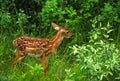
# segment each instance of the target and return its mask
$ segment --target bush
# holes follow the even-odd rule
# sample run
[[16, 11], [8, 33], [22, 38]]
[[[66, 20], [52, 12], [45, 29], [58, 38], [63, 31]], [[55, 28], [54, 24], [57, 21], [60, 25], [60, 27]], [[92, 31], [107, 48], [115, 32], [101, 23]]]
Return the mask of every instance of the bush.
[[[109, 78], [110, 76], [114, 77], [114, 79], [115, 81], [115, 77], [119, 76], [118, 75], [118, 73], [120, 70], [119, 63], [120, 65], [120, 53], [118, 49], [116, 48], [114, 44], [108, 44], [104, 42], [101, 39], [100, 42], [94, 43], [92, 46], [91, 44], [85, 45], [80, 46], [76, 45], [72, 47], [73, 51], [72, 53], [75, 57], [76, 55], [76, 61], [79, 62], [80, 66], [80, 70], [85, 73], [85, 78], [89, 79], [87, 80], [89, 81], [93, 81], [104, 80], [105, 77], [106, 79], [109, 80], [111, 79]], [[114, 76], [114, 73], [115, 71], [115, 75], [117, 75], [117, 76]]]
[[78, 63], [79, 63], [79, 67], [81, 72], [83, 72], [83, 78], [81, 78], [86, 80], [84, 81], [102, 81], [106, 80], [111, 81], [111, 77], [112, 79], [112, 81], [114, 81], [119, 78], [120, 78], [119, 71], [120, 73], [120, 53], [119, 49], [116, 48], [115, 44], [110, 41], [112, 41], [114, 40], [110, 38], [110, 34], [112, 31], [112, 27], [109, 23], [105, 26], [99, 22], [95, 19], [94, 19], [92, 23], [92, 27], [93, 29], [89, 32], [90, 36], [89, 39], [90, 39], [88, 44], [84, 44], [80, 46], [81, 45], [73, 45], [75, 46], [71, 47], [72, 51], [71, 55], [75, 56], [74, 60]]

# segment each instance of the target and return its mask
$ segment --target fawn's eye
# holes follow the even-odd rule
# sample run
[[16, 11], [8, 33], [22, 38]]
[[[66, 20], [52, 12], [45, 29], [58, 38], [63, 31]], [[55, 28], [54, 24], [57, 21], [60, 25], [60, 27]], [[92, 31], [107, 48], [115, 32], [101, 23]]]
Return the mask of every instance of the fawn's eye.
[[70, 33], [68, 31], [65, 33]]

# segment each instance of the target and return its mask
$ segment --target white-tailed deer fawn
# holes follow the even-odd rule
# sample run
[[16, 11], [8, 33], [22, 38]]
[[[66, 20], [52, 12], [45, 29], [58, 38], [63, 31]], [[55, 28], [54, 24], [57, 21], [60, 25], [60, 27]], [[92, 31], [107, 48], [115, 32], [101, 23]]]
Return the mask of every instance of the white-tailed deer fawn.
[[72, 33], [68, 31], [68, 27], [64, 26], [66, 27], [61, 27], [54, 23], [51, 23], [54, 29], [59, 31], [57, 33], [53, 38], [49, 39], [45, 38], [38, 38], [23, 36], [18, 38], [13, 41], [13, 44], [16, 49], [18, 53], [14, 60], [13, 59], [13, 64], [16, 65], [17, 61], [24, 57], [30, 53], [37, 55], [41, 58], [44, 71], [46, 73], [48, 65], [47, 64], [47, 59], [49, 55], [54, 54], [54, 52], [55, 52], [62, 41], [64, 37], [69, 38], [73, 37], [72, 36]]

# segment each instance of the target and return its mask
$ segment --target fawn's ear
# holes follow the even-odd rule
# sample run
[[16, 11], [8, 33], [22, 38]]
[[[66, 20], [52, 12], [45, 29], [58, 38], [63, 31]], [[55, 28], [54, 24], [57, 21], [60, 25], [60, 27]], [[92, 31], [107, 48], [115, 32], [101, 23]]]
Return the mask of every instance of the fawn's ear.
[[68, 30], [68, 26], [63, 26], [65, 27], [63, 28]]
[[51, 23], [53, 27], [55, 30], [59, 30], [60, 29], [59, 25], [56, 24], [52, 22], [53, 23]]

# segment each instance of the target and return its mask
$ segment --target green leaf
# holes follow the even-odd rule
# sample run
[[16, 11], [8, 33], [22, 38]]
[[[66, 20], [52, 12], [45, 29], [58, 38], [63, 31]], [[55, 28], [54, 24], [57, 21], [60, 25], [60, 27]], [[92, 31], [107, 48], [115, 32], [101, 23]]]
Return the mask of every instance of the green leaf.
[[114, 30], [110, 29], [112, 30], [107, 31], [108, 34], [112, 32]]
[[109, 38], [109, 35], [105, 34], [102, 35], [106, 38]]

